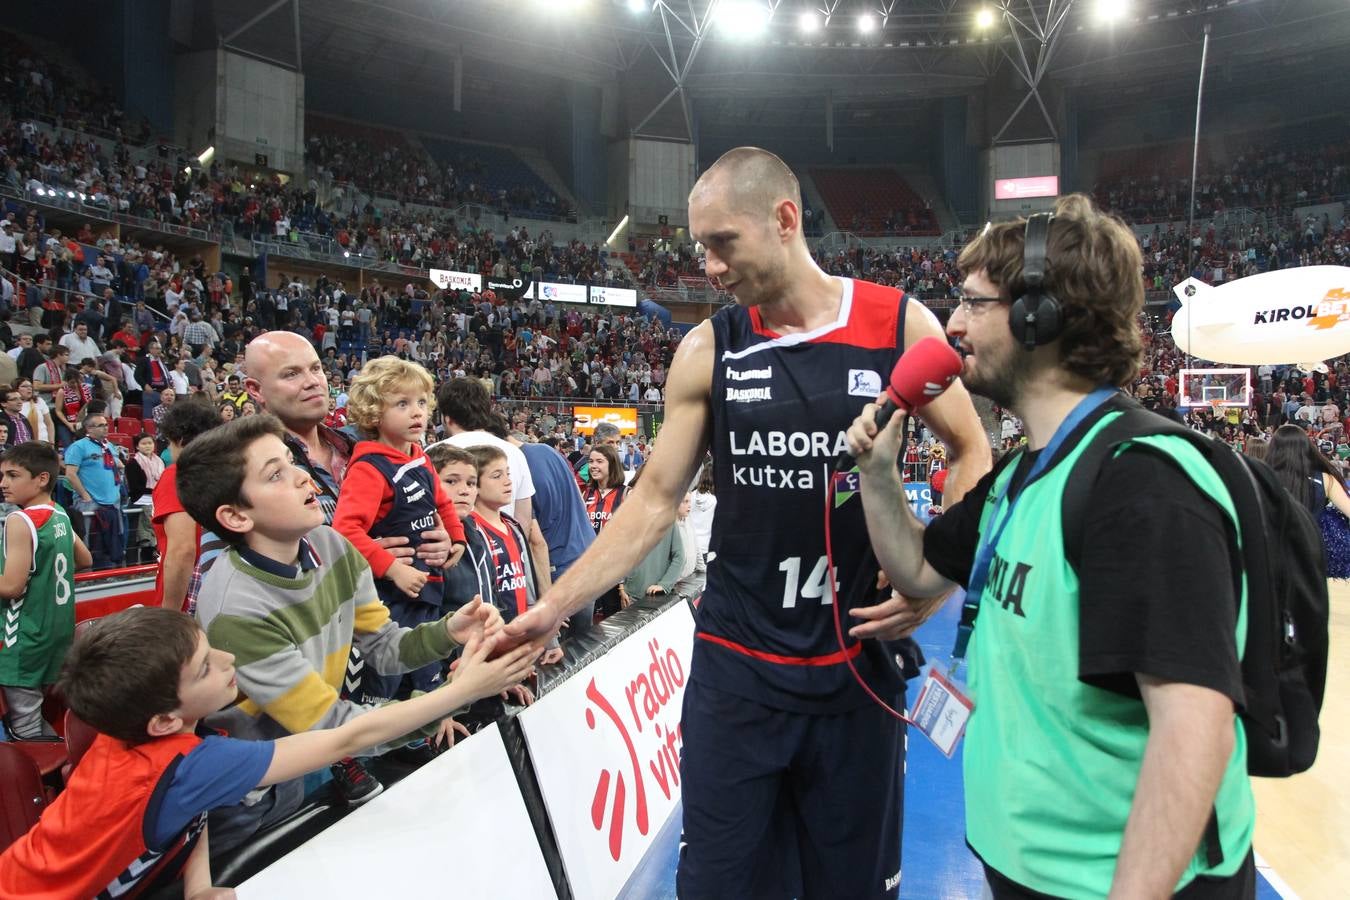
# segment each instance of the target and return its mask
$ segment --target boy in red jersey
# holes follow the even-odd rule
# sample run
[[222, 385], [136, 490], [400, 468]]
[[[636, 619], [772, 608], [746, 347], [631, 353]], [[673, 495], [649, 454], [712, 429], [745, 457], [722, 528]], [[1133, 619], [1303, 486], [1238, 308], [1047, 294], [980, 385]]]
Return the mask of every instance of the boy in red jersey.
[[291, 735], [275, 741], [242, 741], [214, 735], [197, 737], [197, 721], [235, 701], [237, 690], [232, 654], [212, 648], [196, 622], [178, 611], [137, 607], [98, 621], [78, 637], [69, 654], [59, 686], [73, 712], [100, 732], [77, 766], [64, 793], [44, 813], [38, 824], [0, 855], [0, 895], [11, 900], [118, 896], [144, 889], [147, 894], [183, 874], [185, 896], [191, 898], [212, 891], [206, 823], [207, 810], [236, 803], [255, 788], [289, 780], [412, 731], [477, 698], [494, 695], [528, 675], [536, 647], [525, 646], [488, 661], [497, 633], [471, 637], [451, 684], [413, 700], [377, 708], [336, 728]]
[[[510, 621], [534, 605], [540, 593], [538, 579], [521, 524], [502, 511], [514, 497], [507, 458], [504, 452], [495, 446], [479, 445], [468, 449], [478, 464], [478, 493], [472, 520], [486, 541], [492, 574], [493, 602], [501, 612], [504, 621]], [[563, 658], [556, 637], [542, 659], [542, 664], [552, 664]]]

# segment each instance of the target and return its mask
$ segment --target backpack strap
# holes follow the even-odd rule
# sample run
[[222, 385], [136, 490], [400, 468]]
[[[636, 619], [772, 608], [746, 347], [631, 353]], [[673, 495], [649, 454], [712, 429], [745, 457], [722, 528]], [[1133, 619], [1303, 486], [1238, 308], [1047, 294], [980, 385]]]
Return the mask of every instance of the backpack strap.
[[1062, 500], [1062, 526], [1065, 537], [1066, 558], [1076, 573], [1081, 559], [1083, 540], [1083, 527], [1091, 494], [1100, 476], [1104, 463], [1116, 453], [1120, 446], [1134, 438], [1162, 434], [1172, 434], [1184, 437], [1194, 443], [1195, 433], [1179, 423], [1145, 409], [1132, 399], [1120, 394], [1109, 401], [1112, 408], [1122, 413], [1097, 434], [1075, 462], [1074, 471], [1067, 480]]

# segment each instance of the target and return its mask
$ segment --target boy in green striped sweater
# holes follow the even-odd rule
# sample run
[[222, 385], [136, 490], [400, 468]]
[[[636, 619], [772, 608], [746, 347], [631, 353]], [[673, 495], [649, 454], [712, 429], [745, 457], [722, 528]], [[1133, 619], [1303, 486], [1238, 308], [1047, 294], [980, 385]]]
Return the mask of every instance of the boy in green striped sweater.
[[[314, 729], [336, 727], [370, 709], [339, 697], [353, 642], [369, 666], [383, 675], [407, 672], [448, 656], [479, 628], [489, 636], [502, 627], [500, 612], [478, 600], [441, 619], [411, 628], [398, 627], [378, 598], [369, 563], [347, 540], [326, 524], [309, 474], [293, 464], [280, 421], [269, 414], [230, 421], [196, 439], [178, 459], [178, 488], [187, 512], [204, 528], [212, 529], [232, 545], [213, 566], [201, 585], [196, 614], [212, 646], [234, 655], [242, 701], [208, 721], [234, 737], [270, 740]], [[244, 805], [211, 813], [212, 852], [227, 850], [298, 808], [304, 795], [300, 784], [279, 785]], [[374, 748], [377, 754], [408, 742], [414, 735]]]

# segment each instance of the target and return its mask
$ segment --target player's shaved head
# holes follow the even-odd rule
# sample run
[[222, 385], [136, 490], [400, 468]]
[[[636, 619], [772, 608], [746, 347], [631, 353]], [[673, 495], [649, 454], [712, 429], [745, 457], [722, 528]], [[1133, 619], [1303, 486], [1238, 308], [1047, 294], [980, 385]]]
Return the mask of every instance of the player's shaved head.
[[781, 158], [771, 152], [755, 147], [739, 147], [726, 152], [697, 180], [690, 197], [691, 204], [702, 193], [715, 193], [732, 212], [753, 216], [771, 216], [778, 203], [789, 199], [797, 209], [802, 209], [799, 181]]

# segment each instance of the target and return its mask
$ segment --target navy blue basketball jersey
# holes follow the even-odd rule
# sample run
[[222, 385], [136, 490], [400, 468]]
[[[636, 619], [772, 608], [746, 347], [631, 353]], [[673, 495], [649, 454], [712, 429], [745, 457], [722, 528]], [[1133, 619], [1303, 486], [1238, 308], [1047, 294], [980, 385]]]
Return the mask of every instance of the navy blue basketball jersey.
[[505, 530], [501, 530], [475, 511], [472, 518], [485, 541], [491, 574], [492, 601], [499, 610], [505, 622], [509, 622], [533, 606], [537, 598], [532, 567], [523, 530], [515, 520], [502, 514]]
[[[763, 327], [757, 308], [725, 307], [711, 318], [715, 339], [711, 440], [717, 508], [712, 530], [706, 588], [699, 608], [692, 672], [706, 683], [779, 708], [812, 712], [847, 709], [870, 701], [847, 669], [846, 655], [872, 686], [893, 694], [902, 686], [879, 641], [857, 642], [848, 637], [848, 609], [875, 604], [878, 566], [867, 535], [856, 471], [835, 476], [834, 461], [847, 447], [845, 433], [864, 405], [875, 400], [903, 350], [906, 299], [899, 290], [844, 278], [838, 320], [813, 332], [777, 335]], [[834, 630], [824, 534], [825, 503], [832, 477], [840, 481], [831, 514], [833, 550], [846, 650], [841, 650]]]
[[[391, 508], [385, 516], [374, 523], [369, 532], [374, 539], [392, 536], [406, 537], [414, 550], [423, 543], [422, 533], [435, 527], [437, 509], [436, 502], [436, 477], [427, 466], [423, 456], [401, 464], [379, 453], [369, 453], [358, 457], [354, 464], [367, 464], [379, 471], [390, 484], [393, 496]], [[420, 602], [440, 607], [443, 597], [443, 574], [439, 569], [433, 570], [419, 557], [407, 561], [422, 571], [430, 572], [428, 580], [416, 601], [404, 593], [388, 578], [376, 579], [377, 592], [385, 605]]]
[[593, 485], [588, 485], [583, 492], [583, 499], [591, 525], [597, 534], [609, 521], [622, 503], [626, 494], [627, 486], [621, 485], [611, 490], [602, 497], [599, 488]]

